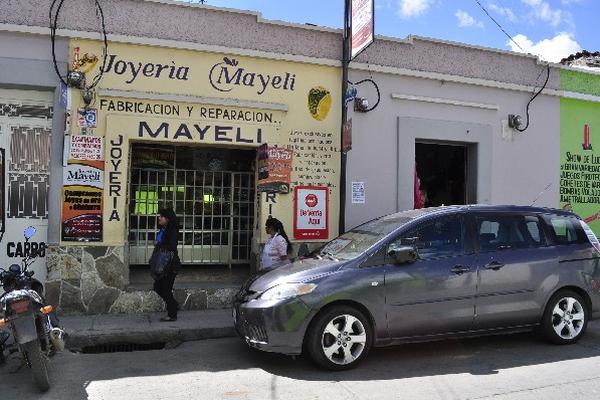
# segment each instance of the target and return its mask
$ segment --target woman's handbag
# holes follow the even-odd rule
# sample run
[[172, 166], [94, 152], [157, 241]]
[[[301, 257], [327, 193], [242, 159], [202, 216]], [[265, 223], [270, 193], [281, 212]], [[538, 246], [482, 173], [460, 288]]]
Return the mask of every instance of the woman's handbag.
[[159, 279], [165, 275], [169, 267], [173, 260], [174, 252], [166, 250], [160, 248], [160, 246], [156, 246], [149, 261], [151, 275], [152, 275], [154, 279]]

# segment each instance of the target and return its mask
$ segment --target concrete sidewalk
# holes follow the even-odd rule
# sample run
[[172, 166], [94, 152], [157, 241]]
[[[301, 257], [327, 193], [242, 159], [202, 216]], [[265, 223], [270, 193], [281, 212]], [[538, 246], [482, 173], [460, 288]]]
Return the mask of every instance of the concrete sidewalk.
[[159, 319], [165, 315], [164, 313], [142, 314], [123, 314], [72, 316], [64, 316], [60, 318], [61, 324], [68, 334], [67, 348], [79, 352], [83, 347], [113, 344], [143, 344], [160, 343], [175, 344], [187, 341], [231, 337], [236, 336], [230, 310], [225, 308], [220, 310], [184, 311], [179, 312], [177, 322], [160, 322]]

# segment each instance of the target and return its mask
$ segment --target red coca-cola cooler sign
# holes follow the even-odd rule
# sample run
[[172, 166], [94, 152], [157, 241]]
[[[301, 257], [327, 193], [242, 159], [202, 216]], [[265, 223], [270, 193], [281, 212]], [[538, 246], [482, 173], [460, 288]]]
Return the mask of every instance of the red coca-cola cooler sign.
[[328, 209], [328, 204], [329, 188], [322, 186], [296, 186], [294, 189], [294, 238], [298, 240], [325, 240], [329, 238]]

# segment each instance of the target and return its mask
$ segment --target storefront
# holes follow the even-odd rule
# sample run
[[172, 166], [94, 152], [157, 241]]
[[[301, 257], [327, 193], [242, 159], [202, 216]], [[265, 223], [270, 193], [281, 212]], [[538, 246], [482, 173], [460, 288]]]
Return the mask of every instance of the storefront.
[[561, 88], [570, 93], [569, 98], [562, 98], [560, 104], [561, 123], [560, 128], [560, 180], [559, 191], [561, 208], [572, 210], [582, 217], [590, 226], [596, 235], [600, 234], [600, 159], [597, 146], [600, 130], [600, 74], [589, 71], [585, 72], [566, 68], [561, 71]]
[[[159, 209], [172, 206], [178, 216], [181, 230], [179, 251], [183, 266], [176, 294], [182, 298], [184, 307], [193, 308], [213, 294], [226, 303], [235, 289], [231, 276], [247, 276], [259, 261], [260, 248], [266, 239], [264, 225], [269, 215], [280, 219], [295, 244], [304, 243], [313, 246], [336, 235], [338, 230], [340, 116], [339, 103], [340, 69], [328, 66], [205, 52], [115, 43], [111, 43], [106, 67], [91, 107], [85, 111], [79, 90], [70, 90], [70, 134], [66, 136], [61, 244], [54, 252], [62, 254], [52, 268], [59, 268], [62, 277], [81, 270], [80, 279], [62, 280], [62, 292], [67, 287], [76, 296], [60, 299], [62, 309], [86, 312], [111, 312], [161, 309], [160, 300], [142, 285], [148, 274], [147, 263], [154, 245]], [[327, 191], [328, 201], [316, 228], [317, 236], [304, 236], [303, 226], [295, 226], [296, 186]], [[72, 40], [70, 47], [72, 60], [93, 60], [82, 67], [90, 80], [98, 71], [102, 49], [100, 41]], [[214, 292], [207, 293], [201, 282], [210, 282]], [[288, 162], [277, 161], [283, 153]]]

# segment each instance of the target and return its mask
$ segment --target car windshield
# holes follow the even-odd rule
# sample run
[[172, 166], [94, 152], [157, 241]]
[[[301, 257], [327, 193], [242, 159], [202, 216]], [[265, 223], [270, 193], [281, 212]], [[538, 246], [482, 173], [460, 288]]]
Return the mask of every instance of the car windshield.
[[405, 224], [414, 218], [403, 213], [373, 220], [357, 227], [341, 235], [322, 247], [313, 254], [323, 257], [324, 256], [336, 259], [351, 259], [356, 257], [363, 253], [396, 229]]

